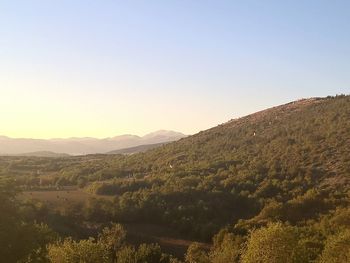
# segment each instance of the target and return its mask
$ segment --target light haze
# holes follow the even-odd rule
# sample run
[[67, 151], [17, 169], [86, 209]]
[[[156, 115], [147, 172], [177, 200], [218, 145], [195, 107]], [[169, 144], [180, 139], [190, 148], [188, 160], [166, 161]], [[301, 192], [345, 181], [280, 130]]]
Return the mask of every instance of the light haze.
[[0, 134], [12, 137], [50, 138], [61, 137], [107, 137], [123, 134], [143, 135], [149, 132], [161, 129], [180, 131], [186, 134], [192, 134], [236, 117], [304, 97], [324, 96], [350, 92], [350, 1], [137, 1], [22, 1], [14, 0], [0, 2]]

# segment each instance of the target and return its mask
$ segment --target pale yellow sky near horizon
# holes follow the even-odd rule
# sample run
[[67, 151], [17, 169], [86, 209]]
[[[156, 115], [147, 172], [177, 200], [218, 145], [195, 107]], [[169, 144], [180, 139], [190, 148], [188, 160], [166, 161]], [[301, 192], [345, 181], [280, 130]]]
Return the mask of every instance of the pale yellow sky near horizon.
[[[99, 83], [86, 80], [63, 78], [64, 82], [56, 77], [39, 78], [38, 73], [27, 76], [21, 71], [22, 78], [12, 78], [0, 76], [0, 135], [16, 138], [33, 138], [40, 139], [84, 137], [106, 138], [125, 134], [142, 135], [159, 130], [171, 130], [190, 135], [225, 122], [233, 118], [239, 117], [274, 106], [289, 102], [301, 97], [285, 96], [281, 94], [269, 94], [269, 92], [263, 92], [258, 96], [254, 96], [250, 93], [238, 92], [236, 97], [224, 97], [219, 93], [202, 91], [196, 86], [189, 86], [186, 92], [177, 92], [175, 87], [169, 90], [161, 90], [162, 83], [157, 83], [158, 88], [155, 90], [139, 89], [140, 83], [133, 81], [102, 83], [104, 89], [98, 89]], [[127, 87], [123, 90], [120, 86]]]
[[41, 139], [83, 137], [105, 138], [125, 134], [132, 134], [142, 136], [148, 133], [163, 129], [177, 131], [186, 134], [193, 134], [220, 124], [245, 113], [249, 113], [249, 106], [246, 110], [247, 112], [232, 109], [232, 115], [228, 114], [227, 106], [223, 105], [222, 109], [207, 106], [214, 103], [199, 97], [178, 98], [175, 94], [162, 95], [161, 99], [149, 94], [126, 92], [117, 97], [114, 92], [106, 93], [101, 93], [93, 91], [87, 91], [83, 94], [73, 88], [69, 89], [58, 89], [54, 92], [44, 88], [50, 82], [36, 81], [29, 82], [26, 78], [26, 86], [31, 88], [25, 89], [21, 88], [25, 84], [13, 79], [6, 87], [0, 77], [1, 94], [0, 101], [0, 135], [16, 138], [34, 138]]
[[[68, 81], [61, 83], [55, 79], [33, 79], [29, 78], [4, 80], [0, 75], [0, 135], [16, 138], [29, 138], [42, 139], [82, 137], [106, 138], [126, 134], [131, 134], [140, 136], [159, 130], [171, 130], [190, 135], [228, 121], [233, 118], [240, 117], [273, 106], [289, 102], [297, 98], [288, 99], [271, 97], [262, 98], [242, 94], [241, 97], [221, 99], [216, 95], [200, 94], [196, 95], [190, 91], [186, 94], [179, 94], [175, 90], [157, 92], [151, 91], [147, 92], [131, 88], [133, 83], [124, 84], [128, 89], [123, 90], [114, 88], [115, 83], [106, 84], [103, 93], [100, 89], [88, 88], [83, 90], [75, 88], [76, 81]], [[86, 83], [86, 88], [97, 84]]]
[[[200, 101], [184, 99], [176, 109], [171, 102], [171, 98], [165, 99], [155, 98], [150, 102], [150, 96], [141, 93], [139, 97], [129, 92], [116, 96], [113, 92], [109, 94], [90, 91], [82, 94], [73, 88], [63, 90], [58, 88], [55, 92], [44, 88], [50, 82], [36, 81], [29, 82], [26, 78], [26, 84], [13, 80], [6, 86], [0, 79], [1, 92], [0, 103], [0, 135], [16, 138], [31, 138], [46, 139], [55, 138], [88, 137], [105, 138], [125, 134], [133, 134], [141, 136], [154, 131], [162, 129], [178, 131], [187, 134], [192, 134], [220, 123], [226, 119], [216, 119], [213, 113], [205, 112]], [[20, 88], [26, 85], [27, 89]]]
[[263, 9], [259, 0], [254, 3], [242, 1], [209, 1], [205, 3], [197, 1], [157, 1], [153, 2], [109, 1], [43, 1], [0, 1], [0, 135], [18, 138], [28, 138], [111, 137], [123, 134], [143, 135], [161, 129], [178, 131], [187, 134], [192, 134], [212, 127], [237, 117], [302, 98], [349, 93], [350, 89], [350, 46], [349, 27], [349, 2], [344, 1], [335, 5], [331, 3], [317, 3], [317, 12], [313, 12], [316, 1], [289, 2], [273, 1]]

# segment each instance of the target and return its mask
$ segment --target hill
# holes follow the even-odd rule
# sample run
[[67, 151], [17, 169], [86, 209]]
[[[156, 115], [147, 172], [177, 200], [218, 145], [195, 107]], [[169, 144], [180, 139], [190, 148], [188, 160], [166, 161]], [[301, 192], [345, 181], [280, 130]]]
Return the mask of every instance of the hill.
[[72, 155], [82, 155], [89, 154], [104, 153], [115, 150], [149, 144], [164, 143], [164, 142], [175, 141], [186, 136], [182, 133], [171, 131], [160, 130], [146, 135], [142, 137], [134, 135], [124, 135], [101, 139], [93, 138], [83, 138], [51, 139], [47, 140], [39, 139], [32, 139], [20, 138], [18, 139], [0, 136], [0, 155], [17, 155], [25, 153], [38, 152], [51, 152], [64, 153]]
[[[137, 162], [138, 159], [142, 159], [142, 164], [138, 169], [146, 171], [152, 169], [160, 172], [185, 171], [203, 176], [218, 172], [218, 170], [228, 171], [231, 177], [246, 170], [250, 175], [246, 174], [248, 180], [252, 180], [255, 185], [268, 177], [271, 172], [280, 175], [294, 174], [301, 171], [288, 170], [292, 167], [297, 170], [310, 170], [314, 175], [318, 186], [348, 186], [349, 161], [350, 151], [349, 147], [350, 143], [350, 96], [342, 96], [334, 98], [320, 98], [304, 99], [262, 111], [242, 118], [234, 119], [210, 129], [168, 145], [143, 154], [130, 157], [129, 162]], [[254, 174], [260, 174], [260, 178], [254, 178]]]
[[279, 106], [236, 119], [199, 133], [142, 153], [130, 155], [93, 155], [65, 158], [54, 158], [49, 160], [35, 157], [0, 157], [0, 175], [16, 177], [16, 183], [25, 188], [34, 189], [43, 189], [71, 186], [76, 185], [97, 196], [114, 196], [112, 200], [98, 199], [90, 200], [85, 206], [73, 209], [68, 206], [63, 214], [77, 220], [77, 226], [82, 219], [94, 222], [102, 222], [115, 221], [128, 224], [149, 224], [165, 226], [180, 232], [183, 237], [192, 238], [203, 241], [208, 241], [220, 230], [238, 237], [246, 238], [250, 230], [278, 221], [297, 227], [299, 232], [310, 238], [309, 242], [315, 251], [313, 257], [322, 250], [324, 240], [340, 227], [349, 228], [348, 218], [350, 201], [350, 96], [338, 96], [334, 97], [305, 99]]
[[18, 154], [15, 156], [25, 156], [42, 157], [54, 158], [63, 157], [68, 157], [71, 155], [63, 153], [58, 153], [47, 151], [39, 151], [37, 152], [33, 152]]
[[138, 153], [145, 152], [152, 149], [159, 147], [166, 144], [170, 142], [162, 142], [164, 143], [149, 144], [141, 145], [133, 147], [127, 148], [125, 148], [108, 152], [105, 154], [133, 154]]

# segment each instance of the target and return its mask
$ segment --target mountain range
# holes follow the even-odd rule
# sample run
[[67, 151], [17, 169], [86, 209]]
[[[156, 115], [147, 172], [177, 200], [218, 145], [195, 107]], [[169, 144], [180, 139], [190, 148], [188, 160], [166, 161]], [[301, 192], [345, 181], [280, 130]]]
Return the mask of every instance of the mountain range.
[[38, 156], [63, 156], [67, 154], [72, 155], [80, 155], [102, 153], [112, 152], [117, 150], [140, 146], [145, 146], [142, 148], [147, 148], [147, 145], [161, 144], [178, 140], [187, 136], [179, 132], [164, 130], [160, 130], [145, 135], [141, 137], [136, 135], [123, 135], [102, 139], [86, 137], [82, 138], [52, 139], [11, 138], [4, 136], [0, 136], [0, 155], [15, 155]]
[[[246, 241], [251, 239], [251, 232], [275, 224], [284, 228], [270, 240], [278, 239], [286, 231], [294, 230], [295, 246], [303, 245], [300, 255], [307, 255], [307, 260], [296, 260], [292, 262], [348, 262], [347, 260], [329, 261], [316, 261], [328, 241], [333, 242], [335, 232], [350, 229], [350, 146], [350, 96], [340, 95], [334, 97], [302, 99], [231, 120], [188, 137], [141, 152], [128, 155], [117, 154], [113, 155], [101, 154], [62, 158], [18, 157], [0, 157], [0, 177], [16, 179], [15, 183], [34, 194], [34, 190], [53, 190], [54, 199], [59, 199], [57, 189], [84, 188], [81, 192], [94, 194], [97, 198], [76, 210], [70, 209], [72, 203], [66, 201], [67, 211], [72, 211], [77, 225], [72, 227], [71, 221], [63, 220], [72, 233], [81, 227], [81, 222], [86, 219], [96, 223], [115, 222], [143, 226], [146, 230], [153, 226], [167, 227], [164, 240], [169, 240], [168, 229], [178, 231], [180, 237], [208, 242], [214, 240], [213, 249], [218, 249], [218, 254], [211, 251], [209, 255], [238, 255]], [[239, 262], [233, 259], [224, 257], [217, 260], [204, 262]], [[158, 233], [158, 229], [148, 235], [142, 230], [137, 232], [147, 239]], [[54, 230], [63, 228], [56, 224]], [[146, 136], [147, 140], [158, 136]], [[129, 153], [135, 153], [134, 149], [128, 149]], [[109, 202], [106, 196], [114, 197]], [[267, 259], [261, 262], [275, 262]], [[342, 239], [341, 244], [349, 244]], [[46, 194], [42, 200], [47, 201]]]

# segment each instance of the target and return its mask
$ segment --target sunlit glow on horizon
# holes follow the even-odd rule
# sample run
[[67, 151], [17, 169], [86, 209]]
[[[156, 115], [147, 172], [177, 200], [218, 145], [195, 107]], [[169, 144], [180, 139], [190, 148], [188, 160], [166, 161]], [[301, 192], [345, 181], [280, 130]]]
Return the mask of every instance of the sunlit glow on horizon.
[[316, 1], [281, 3], [275, 0], [263, 4], [259, 1], [246, 2], [216, 1], [203, 3], [156, 1], [132, 3], [124, 1], [90, 2], [64, 0], [57, 2], [30, 1], [26, 2], [7, 1], [0, 4], [0, 135], [18, 138], [55, 138], [88, 137], [105, 138], [125, 134], [143, 135], [161, 129], [178, 131], [187, 134], [193, 134], [240, 116], [301, 98], [350, 93], [350, 34], [349, 1], [340, 1], [335, 4]]

